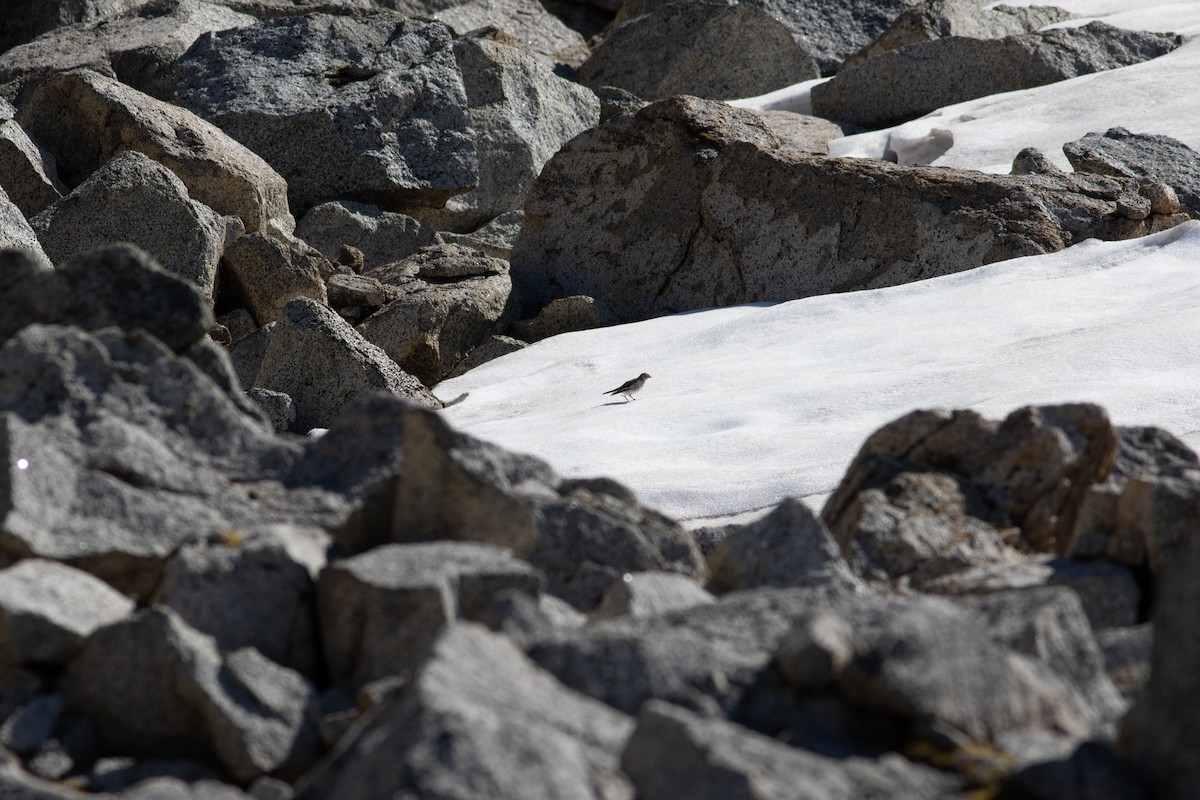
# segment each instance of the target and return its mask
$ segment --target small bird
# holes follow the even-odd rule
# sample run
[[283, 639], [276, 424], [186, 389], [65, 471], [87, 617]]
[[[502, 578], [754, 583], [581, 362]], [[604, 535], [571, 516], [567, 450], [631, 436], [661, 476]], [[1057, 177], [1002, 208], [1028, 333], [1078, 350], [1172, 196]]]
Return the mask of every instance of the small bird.
[[634, 395], [642, 389], [648, 379], [652, 377], [649, 373], [642, 373], [639, 376], [624, 383], [616, 389], [602, 393], [608, 395], [621, 395], [631, 400], [635, 399]]

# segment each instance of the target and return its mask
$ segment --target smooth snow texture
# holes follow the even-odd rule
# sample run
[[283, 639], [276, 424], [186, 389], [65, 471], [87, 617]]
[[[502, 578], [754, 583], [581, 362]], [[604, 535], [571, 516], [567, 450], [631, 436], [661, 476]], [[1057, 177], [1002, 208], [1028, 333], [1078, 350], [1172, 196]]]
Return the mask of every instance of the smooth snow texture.
[[[997, 418], [1024, 404], [1079, 401], [1101, 402], [1119, 424], [1157, 424], [1200, 447], [1200, 221], [1150, 237], [1118, 243], [1086, 242], [1056, 254], [1014, 260], [906, 286], [804, 299], [786, 303], [716, 309], [554, 337], [441, 384], [435, 393], [447, 399], [469, 390], [468, 400], [443, 412], [453, 426], [505, 447], [542, 456], [565, 476], [610, 475], [630, 485], [646, 503], [682, 520], [724, 516], [772, 505], [787, 495], [822, 496], [833, 490], [864, 439], [881, 425], [917, 407], [973, 408]], [[644, 371], [654, 375], [633, 403], [601, 394]]]
[[[1163, 57], [1124, 68], [1086, 75], [1037, 88], [995, 95], [949, 106], [895, 127], [835, 140], [829, 144], [831, 156], [883, 158], [890, 150], [901, 164], [931, 164], [1007, 174], [1017, 153], [1027, 146], [1037, 147], [1061, 168], [1071, 170], [1061, 146], [1088, 134], [1122, 126], [1134, 132], [1169, 135], [1200, 151], [1200, 106], [1190, 84], [1200, 72], [1200, 36]], [[1200, 3], [1171, 4], [1118, 0], [1079, 0], [1056, 3], [1075, 13], [1088, 15], [1119, 27], [1200, 35]], [[1017, 5], [1032, 4], [1021, 0]]]

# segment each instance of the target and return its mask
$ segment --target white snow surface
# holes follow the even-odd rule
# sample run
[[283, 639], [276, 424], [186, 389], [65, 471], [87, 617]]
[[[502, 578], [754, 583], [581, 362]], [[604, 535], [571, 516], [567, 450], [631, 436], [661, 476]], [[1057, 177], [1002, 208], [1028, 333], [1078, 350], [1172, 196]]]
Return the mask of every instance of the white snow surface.
[[[1088, 133], [1123, 127], [1138, 133], [1166, 134], [1200, 151], [1200, 104], [1192, 87], [1200, 70], [1200, 2], [1166, 3], [1143, 0], [1056, 0], [1055, 4], [1084, 17], [1069, 24], [1097, 19], [1122, 28], [1185, 34], [1198, 37], [1163, 57], [1120, 69], [1096, 73], [1040, 87], [981, 98], [946, 107], [915, 120], [894, 127], [831, 141], [829, 155], [880, 158], [890, 149], [902, 164], [933, 164], [1007, 174], [1017, 153], [1025, 147], [1037, 147], [1062, 169], [1071, 170], [1061, 146]], [[1035, 0], [1017, 0], [1009, 5], [1032, 5]]]
[[[436, 394], [445, 400], [470, 391], [468, 400], [443, 412], [453, 426], [510, 449], [540, 455], [566, 476], [610, 475], [630, 485], [646, 503], [684, 521], [722, 517], [767, 507], [790, 495], [819, 499], [833, 490], [866, 437], [880, 426], [916, 408], [974, 408], [996, 419], [1025, 404], [1088, 401], [1105, 405], [1116, 424], [1158, 424], [1198, 448], [1200, 434], [1200, 221], [1149, 237], [1117, 243], [1086, 242], [1055, 254], [1018, 259], [900, 287], [690, 313], [548, 339], [438, 385]], [[601, 394], [644, 371], [653, 376], [633, 403]]]

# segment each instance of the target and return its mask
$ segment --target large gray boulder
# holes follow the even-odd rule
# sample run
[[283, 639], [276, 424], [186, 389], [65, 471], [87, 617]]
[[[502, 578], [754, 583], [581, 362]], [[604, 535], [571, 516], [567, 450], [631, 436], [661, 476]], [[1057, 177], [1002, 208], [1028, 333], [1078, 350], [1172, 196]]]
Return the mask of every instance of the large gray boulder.
[[250, 233], [275, 225], [287, 231], [295, 227], [287, 206], [287, 184], [264, 160], [214, 126], [186, 110], [154, 98], [91, 70], [76, 70], [54, 76], [40, 85], [25, 102], [17, 119], [38, 142], [55, 154], [59, 176], [73, 189], [114, 156], [126, 150], [137, 150], [171, 170], [187, 187], [190, 196], [221, 214], [238, 217]]
[[413, 377], [404, 371], [377, 346], [368, 341], [329, 307], [302, 296], [289, 302], [273, 325], [258, 332], [267, 340], [257, 365], [243, 382], [247, 385], [282, 392], [292, 397], [296, 411], [296, 426], [302, 430], [328, 426], [347, 405], [362, 395], [375, 392], [389, 392], [430, 408], [440, 408], [441, 404]]
[[0, 659], [45, 666], [66, 664], [92, 632], [127, 616], [134, 611], [134, 602], [93, 576], [65, 565], [39, 559], [27, 559], [0, 571]]
[[580, 68], [580, 78], [590, 87], [615, 86], [651, 101], [684, 94], [714, 99], [729, 99], [759, 95], [820, 75], [817, 65], [801, 36], [786, 24], [752, 3], [729, 4], [722, 2], [684, 0], [665, 4], [655, 3], [653, 8], [614, 25]]
[[912, 44], [954, 36], [978, 39], [996, 39], [1037, 31], [1047, 26], [1070, 18], [1070, 13], [1053, 5], [1016, 7], [1002, 4], [995, 6], [982, 5], [979, 0], [921, 0], [899, 14], [884, 32], [869, 45], [846, 59], [841, 66], [843, 71], [876, 56]]
[[306, 781], [296, 800], [338, 797], [344, 800], [375, 800], [380, 797], [493, 798], [500, 800], [632, 800], [633, 791], [619, 769], [620, 752], [633, 727], [627, 716], [567, 689], [527, 660], [507, 639], [470, 623], [452, 626], [438, 640], [426, 662], [398, 692], [372, 713]]
[[252, 26], [204, 36], [177, 62], [179, 82], [175, 100], [199, 114], [266, 159], [287, 180], [291, 207], [297, 215], [318, 203], [335, 198], [368, 201], [396, 210], [408, 205], [437, 205], [477, 184], [478, 172], [474, 132], [449, 30], [442, 23], [406, 18], [394, 12], [377, 11], [349, 16], [318, 14], [265, 21]]
[[956, 36], [912, 44], [884, 53], [854, 67], [841, 70], [832, 80], [812, 87], [812, 112], [818, 116], [875, 128], [889, 126], [969, 99], [1039, 86], [1077, 76], [1138, 63], [1170, 52], [1185, 41], [1182, 36], [1122, 30], [1097, 21], [1082, 27], [1056, 29], [995, 39], [978, 39]]
[[14, 263], [23, 262], [27, 259], [42, 269], [47, 270], [53, 266], [49, 258], [44, 251], [36, 233], [18, 207], [0, 186], [0, 251], [9, 250], [18, 250], [22, 253], [4, 257], [6, 261], [10, 260]]
[[454, 42], [454, 55], [463, 80], [471, 122], [475, 131], [479, 174], [475, 189], [449, 199], [443, 207], [416, 213], [424, 222], [440, 230], [470, 232], [504, 213], [520, 208], [528, 190], [547, 160], [570, 139], [599, 122], [599, 102], [592, 92], [557, 75], [553, 64], [525, 52], [516, 42], [492, 30], [461, 38]]
[[92, 635], [69, 667], [63, 685], [71, 706], [91, 718], [104, 748], [137, 756], [188, 756], [202, 759], [214, 757], [238, 780], [247, 781], [262, 774], [277, 772], [295, 777], [314, 762], [320, 740], [310, 712], [316, 699], [314, 690], [300, 675], [270, 662], [250, 647], [221, 657], [212, 639], [191, 629], [170, 610], [158, 608], [142, 611], [125, 621], [109, 625]]
[[839, 589], [854, 590], [859, 583], [850, 570], [837, 544], [823, 524], [800, 499], [788, 498], [760, 520], [741, 526], [731, 526], [714, 535], [720, 539], [706, 556], [711, 576], [707, 587], [717, 593], [767, 587], [794, 587], [833, 586]]
[[[803, 0], [742, 0], [743, 4], [752, 5], [782, 22], [797, 35], [816, 61], [821, 73], [827, 75], [837, 71], [844, 59], [867, 45], [886, 29], [896, 17], [916, 0]], [[679, 0], [625, 0], [617, 16], [616, 24], [660, 9]]]
[[147, 0], [85, 0], [79, 3], [68, 0], [14, 0], [8, 7], [8, 13], [0, 24], [0, 51], [7, 50], [32, 39], [42, 33], [72, 23], [97, 21], [127, 11], [145, 3]]
[[[1024, 549], [1055, 553], [1068, 551], [1077, 514], [1090, 485], [1106, 477], [1116, 457], [1117, 436], [1104, 410], [1091, 404], [1019, 408], [1001, 422], [987, 420], [974, 411], [914, 411], [887, 425], [869, 437], [822, 511], [822, 518], [853, 565], [862, 572], [897, 577], [920, 567], [943, 546], [954, 547], [953, 534], [973, 540], [970, 546], [988, 561], [996, 556], [995, 531], [1016, 528], [1008, 537]], [[941, 508], [927, 502], [915, 524], [906, 523], [905, 512], [915, 500], [899, 486], [903, 475], [917, 475], [955, 501]], [[952, 552], [941, 571], [949, 571], [968, 551]]]
[[1111, 128], [1103, 134], [1091, 133], [1077, 140], [1063, 145], [1063, 151], [1076, 171], [1133, 178], [1142, 181], [1161, 181], [1174, 189], [1184, 210], [1194, 217], [1200, 216], [1200, 154], [1183, 143], [1168, 136], [1149, 134], [1135, 134], [1124, 128]]
[[910, 762], [895, 754], [876, 760], [861, 758], [836, 759], [819, 756], [717, 718], [707, 717], [658, 700], [644, 705], [622, 757], [622, 766], [642, 797], [664, 800], [722, 800], [733, 797], [749, 800], [862, 800], [868, 798], [915, 799], [948, 796], [964, 787], [962, 780], [950, 774]]
[[[170, 66], [203, 33], [252, 24], [254, 18], [221, 5], [193, 0], [53, 0], [44, 4], [19, 0], [22, 6], [39, 6], [39, 12], [24, 12], [27, 19], [45, 9], [55, 8], [60, 15], [57, 22], [36, 39], [6, 52], [0, 64], [0, 94], [14, 100], [24, 87], [32, 87], [53, 74], [81, 67], [90, 67], [115, 76], [124, 83], [158, 97], [168, 97], [173, 83]], [[19, 18], [23, 12], [13, 12]]]
[[275, 525], [212, 537], [211, 541], [185, 543], [167, 562], [152, 602], [171, 609], [193, 628], [214, 638], [216, 646], [225, 653], [251, 646], [271, 660], [315, 680], [322, 669], [316, 622], [316, 577], [325, 565], [329, 539], [323, 531], [294, 525]]
[[117, 242], [129, 242], [146, 251], [167, 270], [194, 283], [211, 302], [218, 264], [226, 242], [227, 230], [225, 221], [208, 207], [190, 198], [186, 187], [173, 172], [140, 152], [130, 150], [118, 154], [68, 195], [30, 221], [51, 260], [57, 264], [86, 251]]
[[827, 159], [779, 150], [778, 141], [753, 113], [694, 98], [672, 98], [614, 118], [572, 140], [546, 165], [527, 198], [525, 222], [510, 259], [514, 281], [540, 306], [556, 297], [577, 294], [593, 296], [612, 322], [700, 308], [759, 301], [780, 301], [831, 292], [895, 285], [1014, 257], [1054, 251], [1087, 238], [1115, 239], [1140, 235], [1184, 219], [1151, 214], [1135, 221], [1119, 215], [1119, 199], [1138, 192], [1133, 182], [1100, 176], [1000, 176], [941, 168], [909, 167], [863, 159]]
[[384, 546], [331, 565], [320, 575], [319, 610], [325, 655], [333, 682], [352, 691], [378, 678], [410, 675], [424, 660], [444, 629], [461, 619], [475, 619], [488, 606], [494, 594], [504, 591], [518, 591], [537, 598], [543, 581], [538, 571], [500, 548], [476, 543], [456, 542]]
[[516, 306], [507, 264], [458, 245], [436, 245], [424, 249], [402, 261], [366, 272], [364, 277], [377, 279], [391, 290], [392, 300], [357, 326], [364, 338], [380, 347], [405, 370], [430, 387], [447, 376], [473, 349], [485, 343], [493, 333], [505, 329], [516, 316]]
[[59, 199], [66, 191], [58, 176], [54, 157], [31, 139], [24, 128], [14, 118], [17, 110], [0, 97], [0, 185], [28, 220]]

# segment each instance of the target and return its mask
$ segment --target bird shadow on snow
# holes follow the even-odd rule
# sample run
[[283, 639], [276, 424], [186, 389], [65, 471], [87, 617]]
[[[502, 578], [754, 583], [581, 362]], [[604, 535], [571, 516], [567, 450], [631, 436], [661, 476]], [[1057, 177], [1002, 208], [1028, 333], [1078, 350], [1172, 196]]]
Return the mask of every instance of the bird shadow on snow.
[[614, 406], [622, 406], [630, 404], [633, 401], [625, 400], [626, 401], [618, 402], [616, 401], [599, 404], [593, 408], [600, 408]]

